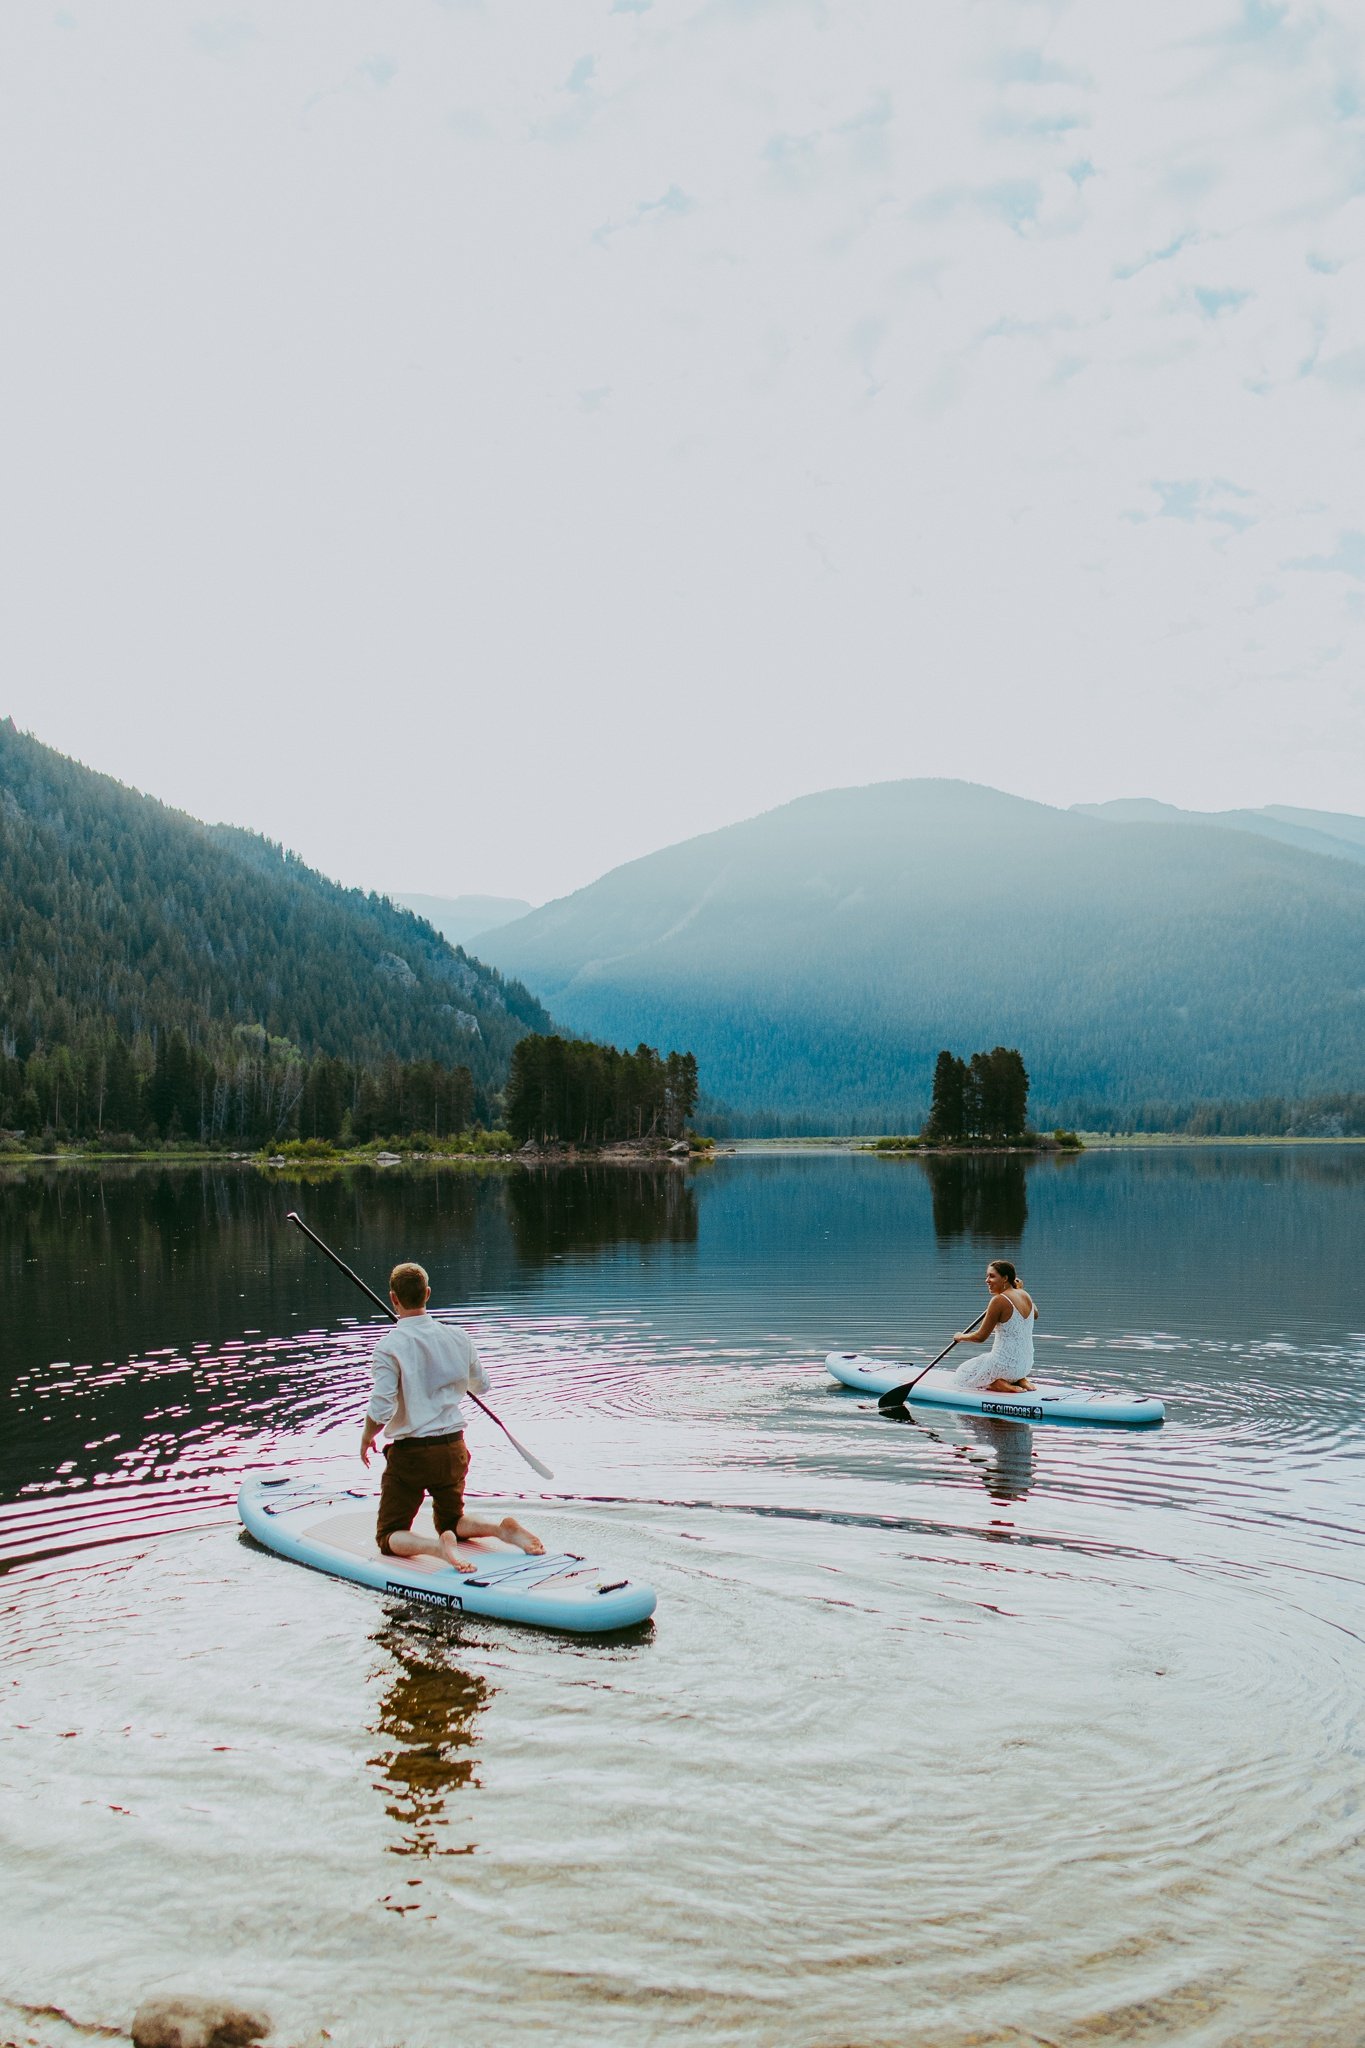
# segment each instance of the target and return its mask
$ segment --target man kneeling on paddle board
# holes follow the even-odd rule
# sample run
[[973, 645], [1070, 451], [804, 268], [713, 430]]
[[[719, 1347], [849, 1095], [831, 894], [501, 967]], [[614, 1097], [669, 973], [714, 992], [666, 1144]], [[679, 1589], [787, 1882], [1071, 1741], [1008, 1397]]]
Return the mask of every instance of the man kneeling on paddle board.
[[[384, 1430], [388, 1434], [376, 1532], [380, 1552], [397, 1558], [436, 1554], [464, 1574], [477, 1568], [458, 1554], [457, 1538], [498, 1537], [530, 1554], [543, 1554], [543, 1542], [510, 1515], [496, 1522], [467, 1513], [464, 1504], [464, 1486], [470, 1460], [464, 1437], [463, 1394], [487, 1392], [489, 1383], [470, 1336], [463, 1329], [437, 1321], [426, 1312], [431, 1290], [425, 1269], [408, 1261], [392, 1269], [389, 1294], [397, 1319], [375, 1349], [372, 1361], [373, 1385], [361, 1438], [361, 1458], [367, 1468], [376, 1438]], [[412, 1533], [412, 1523], [427, 1494], [432, 1500], [436, 1539]]]

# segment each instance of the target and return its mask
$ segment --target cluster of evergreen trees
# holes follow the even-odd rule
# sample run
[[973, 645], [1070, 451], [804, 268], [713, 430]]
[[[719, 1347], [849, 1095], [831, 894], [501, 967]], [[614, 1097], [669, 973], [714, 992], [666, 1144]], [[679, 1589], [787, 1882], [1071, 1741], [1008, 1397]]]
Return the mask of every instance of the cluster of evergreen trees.
[[939, 1053], [934, 1072], [931, 1111], [921, 1130], [924, 1138], [940, 1142], [963, 1140], [1015, 1140], [1025, 1136], [1029, 1079], [1020, 1051], [997, 1045], [991, 1052], [975, 1052], [968, 1063], [945, 1049]]
[[697, 1100], [697, 1063], [690, 1053], [670, 1052], [665, 1058], [643, 1043], [633, 1053], [588, 1041], [570, 1041], [555, 1035], [523, 1038], [513, 1050], [507, 1088], [504, 1122], [517, 1141], [560, 1142], [587, 1145], [654, 1138], [676, 1140], [683, 1135]]
[[182, 1140], [243, 1150], [302, 1136], [361, 1143], [380, 1137], [425, 1132], [439, 1138], [455, 1133], [490, 1115], [490, 1101], [465, 1065], [429, 1060], [355, 1062], [320, 1054], [308, 1058], [290, 1041], [269, 1037], [261, 1027], [240, 1026], [195, 1045], [179, 1029], [130, 1042], [110, 1027], [88, 1029], [71, 1042], [32, 1052], [25, 1060], [0, 1050], [0, 1135], [45, 1149], [57, 1141], [120, 1145]]

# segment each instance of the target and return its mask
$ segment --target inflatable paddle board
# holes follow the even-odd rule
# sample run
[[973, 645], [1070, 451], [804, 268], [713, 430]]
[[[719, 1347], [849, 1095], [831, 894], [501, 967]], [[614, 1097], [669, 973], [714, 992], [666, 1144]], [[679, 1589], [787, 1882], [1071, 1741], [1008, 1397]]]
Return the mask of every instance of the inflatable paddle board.
[[[1034, 1391], [1005, 1394], [961, 1387], [952, 1372], [936, 1369], [927, 1374], [908, 1397], [907, 1406], [935, 1406], [964, 1412], [1039, 1422], [1148, 1426], [1164, 1422], [1164, 1404], [1156, 1397], [1108, 1396], [1035, 1380]], [[844, 1386], [879, 1396], [913, 1378], [916, 1367], [902, 1363], [893, 1363], [854, 1353], [830, 1353], [825, 1360], [827, 1372]]]
[[[384, 1557], [379, 1551], [374, 1536], [377, 1496], [362, 1489], [333, 1488], [301, 1475], [246, 1474], [241, 1484], [237, 1505], [242, 1524], [258, 1542], [286, 1559], [386, 1594], [445, 1609], [560, 1631], [598, 1633], [623, 1629], [645, 1621], [656, 1608], [655, 1590], [568, 1553], [531, 1556], [496, 1539], [474, 1539], [458, 1546], [477, 1569], [467, 1576], [439, 1559]], [[428, 1508], [416, 1523], [420, 1533], [432, 1534]]]

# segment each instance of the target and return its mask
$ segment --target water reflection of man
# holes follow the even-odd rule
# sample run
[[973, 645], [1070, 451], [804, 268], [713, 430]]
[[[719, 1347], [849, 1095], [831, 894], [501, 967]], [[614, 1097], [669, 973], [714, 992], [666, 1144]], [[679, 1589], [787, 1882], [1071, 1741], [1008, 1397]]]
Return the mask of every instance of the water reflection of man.
[[[375, 1535], [382, 1554], [405, 1558], [434, 1555], [464, 1574], [477, 1567], [458, 1550], [458, 1540], [494, 1536], [532, 1555], [543, 1554], [543, 1542], [510, 1514], [496, 1521], [470, 1514], [464, 1507], [465, 1481], [470, 1461], [465, 1441], [462, 1396], [471, 1389], [484, 1393], [490, 1385], [469, 1332], [429, 1316], [430, 1287], [426, 1270], [413, 1261], [396, 1265], [390, 1277], [390, 1299], [398, 1319], [377, 1345], [372, 1360], [372, 1390], [362, 1433], [361, 1458], [368, 1468], [374, 1442], [382, 1430], [389, 1434]], [[428, 1494], [432, 1501], [436, 1538], [413, 1534], [412, 1523]]]
[[403, 1831], [393, 1853], [422, 1856], [472, 1853], [473, 1843], [452, 1844], [442, 1836], [450, 1823], [447, 1807], [450, 1797], [477, 1783], [475, 1737], [478, 1716], [493, 1694], [485, 1678], [458, 1666], [442, 1623], [405, 1615], [391, 1619], [377, 1634], [375, 1643], [394, 1658], [395, 1668], [386, 1681], [373, 1734], [385, 1739], [388, 1746], [370, 1759], [389, 1816]]

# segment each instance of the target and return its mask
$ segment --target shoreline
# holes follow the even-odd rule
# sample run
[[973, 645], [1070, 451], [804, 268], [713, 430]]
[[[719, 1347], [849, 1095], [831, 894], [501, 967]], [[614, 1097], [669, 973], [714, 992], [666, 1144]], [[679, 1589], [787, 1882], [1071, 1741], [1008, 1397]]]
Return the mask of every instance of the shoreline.
[[725, 1139], [716, 1141], [715, 1156], [833, 1153], [862, 1153], [874, 1157], [899, 1159], [983, 1156], [1036, 1158], [1080, 1156], [1084, 1151], [1265, 1146], [1290, 1147], [1365, 1146], [1365, 1135], [1198, 1135], [1179, 1133], [1100, 1133], [1080, 1131], [1080, 1147], [1016, 1145], [920, 1145], [905, 1148], [879, 1147], [875, 1138], [839, 1136]]
[[340, 1152], [331, 1157], [297, 1160], [279, 1155], [208, 1150], [116, 1152], [82, 1151], [0, 1153], [0, 1173], [39, 1165], [64, 1167], [155, 1166], [163, 1167], [250, 1166], [279, 1178], [369, 1167], [381, 1170], [442, 1167], [477, 1168], [542, 1167], [566, 1164], [689, 1166], [725, 1157], [854, 1154], [886, 1159], [973, 1157], [1074, 1158], [1085, 1152], [1242, 1147], [1314, 1148], [1365, 1146], [1365, 1135], [1124, 1133], [1080, 1132], [1081, 1145], [951, 1145], [879, 1146], [875, 1138], [828, 1136], [721, 1139], [704, 1148], [678, 1151], [613, 1146], [598, 1149], [569, 1147], [511, 1151], [400, 1153]]
[[40, 1165], [108, 1167], [112, 1165], [177, 1167], [246, 1166], [278, 1178], [316, 1175], [368, 1166], [383, 1171], [419, 1167], [536, 1167], [560, 1164], [659, 1165], [682, 1166], [716, 1156], [713, 1145], [701, 1148], [622, 1145], [598, 1148], [564, 1147], [402, 1152], [357, 1150], [310, 1157], [202, 1149], [127, 1151], [70, 1150], [46, 1153], [0, 1152], [0, 1170]]

